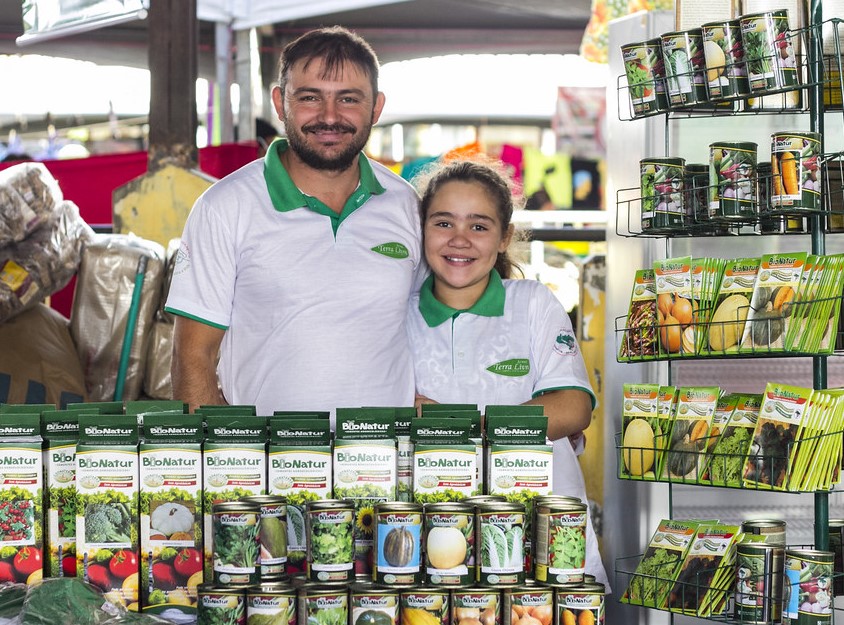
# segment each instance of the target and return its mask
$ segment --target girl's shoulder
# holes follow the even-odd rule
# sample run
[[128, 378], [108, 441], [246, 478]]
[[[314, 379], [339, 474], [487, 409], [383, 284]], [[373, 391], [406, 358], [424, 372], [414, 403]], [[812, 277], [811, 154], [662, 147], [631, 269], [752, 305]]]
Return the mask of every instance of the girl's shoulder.
[[552, 291], [543, 283], [537, 280], [525, 278], [526, 279], [508, 279], [502, 280], [507, 297], [529, 298], [533, 299], [548, 298], [556, 299]]

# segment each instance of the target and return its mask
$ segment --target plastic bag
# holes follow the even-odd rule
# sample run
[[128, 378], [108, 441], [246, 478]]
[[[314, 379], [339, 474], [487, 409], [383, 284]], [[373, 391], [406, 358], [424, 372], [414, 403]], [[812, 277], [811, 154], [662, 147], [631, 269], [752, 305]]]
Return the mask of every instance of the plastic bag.
[[56, 208], [47, 223], [30, 234], [26, 239], [0, 248], [0, 324], [67, 285], [80, 266], [83, 246], [94, 237], [93, 231], [79, 215], [78, 207], [72, 202], [63, 200]]
[[62, 200], [62, 194], [57, 182], [42, 163], [23, 163], [11, 167], [0, 172], [0, 246], [22, 241], [31, 233], [48, 221], [51, 214]]

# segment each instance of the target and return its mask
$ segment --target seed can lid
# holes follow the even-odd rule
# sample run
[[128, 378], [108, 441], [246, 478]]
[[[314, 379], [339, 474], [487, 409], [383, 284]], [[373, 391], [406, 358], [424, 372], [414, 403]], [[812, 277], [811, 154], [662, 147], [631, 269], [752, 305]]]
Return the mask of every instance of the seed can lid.
[[198, 594], [217, 594], [243, 596], [249, 587], [245, 585], [228, 585], [224, 586], [211, 583], [197, 585], [197, 590]]
[[786, 557], [819, 561], [824, 561], [828, 560], [831, 562], [834, 558], [834, 552], [814, 549], [787, 549], [785, 552]]
[[212, 514], [230, 512], [259, 513], [260, 509], [258, 505], [243, 501], [229, 501], [227, 502], [220, 502], [212, 504]]
[[354, 509], [354, 505], [353, 501], [345, 499], [325, 499], [323, 500], [307, 502], [306, 507], [308, 511], [343, 509]]
[[506, 498], [502, 495], [477, 495], [464, 498], [462, 502], [470, 504], [475, 505], [482, 503], [491, 502], [505, 502]]
[[844, 519], [829, 519], [828, 522], [830, 527], [840, 527], [844, 526]]
[[785, 529], [786, 525], [786, 521], [774, 519], [760, 519], [758, 520], [747, 520], [742, 523], [742, 528], [745, 532], [750, 529], [779, 528]]
[[436, 512], [441, 513], [447, 512], [464, 513], [471, 514], [473, 511], [473, 505], [461, 502], [443, 502], [429, 503], [424, 505], [424, 513]]
[[356, 582], [350, 586], [350, 591], [352, 596], [358, 595], [377, 596], [399, 596], [399, 590], [396, 588], [389, 588], [377, 587], [372, 583], [362, 583]]
[[280, 596], [286, 596], [295, 595], [297, 591], [293, 586], [283, 583], [262, 583], [259, 585], [248, 587], [247, 594], [249, 596], [261, 596], [265, 595]]
[[536, 509], [544, 512], [551, 513], [565, 512], [584, 513], [587, 511], [587, 505], [579, 501], [578, 502], [566, 501], [543, 501], [543, 502], [536, 504]]
[[260, 505], [273, 504], [286, 504], [287, 500], [286, 497], [278, 495], [250, 495], [252, 496], [241, 497], [239, 501], [243, 501]]
[[543, 503], [566, 502], [581, 504], [583, 503], [581, 499], [573, 496], [557, 495], [542, 495], [532, 499], [535, 506]]
[[477, 504], [477, 509], [479, 513], [487, 514], [488, 513], [504, 513], [513, 512], [511, 513], [525, 512], [525, 505], [517, 502], [488, 502]]
[[409, 502], [381, 502], [376, 504], [374, 510], [375, 514], [397, 512], [411, 512], [422, 513], [423, 509], [423, 505], [421, 503]]

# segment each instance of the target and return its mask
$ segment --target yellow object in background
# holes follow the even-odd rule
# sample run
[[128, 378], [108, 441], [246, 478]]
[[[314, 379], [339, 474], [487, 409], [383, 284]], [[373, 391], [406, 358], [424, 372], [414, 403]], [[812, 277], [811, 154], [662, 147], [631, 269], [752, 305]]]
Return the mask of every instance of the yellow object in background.
[[592, 15], [587, 25], [581, 44], [580, 54], [588, 61], [603, 63], [608, 63], [608, 21], [640, 11], [665, 10], [674, 10], [674, 0], [592, 0]]
[[572, 208], [571, 160], [569, 156], [563, 154], [545, 155], [537, 149], [527, 148], [524, 151], [523, 169], [523, 184], [525, 197], [529, 197], [537, 191], [544, 188], [556, 208]]

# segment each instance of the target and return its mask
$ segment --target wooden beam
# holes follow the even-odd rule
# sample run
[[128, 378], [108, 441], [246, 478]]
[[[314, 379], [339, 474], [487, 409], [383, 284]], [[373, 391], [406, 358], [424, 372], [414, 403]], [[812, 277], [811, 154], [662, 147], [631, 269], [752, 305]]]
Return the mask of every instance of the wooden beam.
[[196, 15], [196, 0], [151, 0], [148, 19], [149, 63], [151, 76], [150, 105], [149, 155], [148, 166], [150, 173], [168, 164], [194, 169], [198, 163], [198, 152], [196, 146], [196, 129], [197, 125], [196, 100], [198, 22]]

